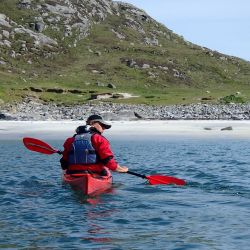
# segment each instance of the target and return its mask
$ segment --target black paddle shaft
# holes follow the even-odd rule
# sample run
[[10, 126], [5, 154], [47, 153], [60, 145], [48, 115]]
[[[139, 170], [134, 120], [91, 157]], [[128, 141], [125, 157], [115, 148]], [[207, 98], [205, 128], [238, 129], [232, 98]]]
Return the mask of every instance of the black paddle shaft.
[[146, 175], [139, 174], [131, 171], [127, 171], [127, 173], [132, 175], [146, 179], [147, 178]]

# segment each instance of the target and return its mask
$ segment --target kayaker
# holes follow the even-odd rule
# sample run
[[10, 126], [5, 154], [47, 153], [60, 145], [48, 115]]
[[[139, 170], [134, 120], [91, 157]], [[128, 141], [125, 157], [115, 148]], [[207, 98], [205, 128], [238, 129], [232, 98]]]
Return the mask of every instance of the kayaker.
[[[86, 126], [79, 126], [76, 130], [76, 134], [72, 137], [65, 140], [64, 147], [63, 156], [61, 160], [60, 160], [62, 168], [69, 173], [78, 173], [82, 171], [87, 171], [102, 174], [104, 167], [106, 167], [113, 171], [124, 173], [128, 171], [128, 168], [125, 166], [121, 166], [117, 163], [111, 150], [109, 141], [102, 135], [105, 129], [110, 129], [111, 125], [104, 121], [102, 117], [98, 115], [92, 115], [88, 117], [86, 122]], [[88, 129], [87, 125], [91, 126]]]

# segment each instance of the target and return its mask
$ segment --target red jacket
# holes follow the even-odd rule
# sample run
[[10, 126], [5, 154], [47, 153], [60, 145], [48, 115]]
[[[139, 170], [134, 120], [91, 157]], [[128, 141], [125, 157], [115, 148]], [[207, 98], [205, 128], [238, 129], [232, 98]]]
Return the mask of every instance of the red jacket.
[[[115, 171], [118, 165], [114, 158], [113, 152], [111, 151], [109, 142], [106, 138], [101, 135], [97, 133], [96, 133], [92, 135], [91, 139], [92, 145], [96, 151], [97, 154], [102, 162], [100, 162], [96, 164], [86, 165], [70, 165], [69, 168], [71, 170], [89, 170], [93, 172], [100, 172], [102, 171], [104, 166], [105, 166], [110, 169], [110, 170]], [[68, 160], [68, 156], [75, 138], [73, 137], [66, 139], [64, 143], [63, 159], [66, 161]]]

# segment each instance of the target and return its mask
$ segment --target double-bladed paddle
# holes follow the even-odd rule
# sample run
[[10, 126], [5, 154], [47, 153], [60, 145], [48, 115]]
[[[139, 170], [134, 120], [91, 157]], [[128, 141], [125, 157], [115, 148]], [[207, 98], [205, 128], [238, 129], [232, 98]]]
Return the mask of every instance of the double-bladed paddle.
[[[158, 175], [160, 174], [148, 176], [140, 174], [130, 171], [126, 173], [145, 179], [147, 179], [151, 185], [166, 185], [171, 184], [180, 185], [184, 185], [187, 183], [183, 180], [175, 177], [170, 176]], [[25, 137], [27, 138], [23, 138], [23, 142], [26, 148], [32, 151], [38, 152], [44, 154], [50, 155], [56, 153], [61, 154], [63, 153], [59, 150], [53, 148], [48, 144], [38, 139]]]

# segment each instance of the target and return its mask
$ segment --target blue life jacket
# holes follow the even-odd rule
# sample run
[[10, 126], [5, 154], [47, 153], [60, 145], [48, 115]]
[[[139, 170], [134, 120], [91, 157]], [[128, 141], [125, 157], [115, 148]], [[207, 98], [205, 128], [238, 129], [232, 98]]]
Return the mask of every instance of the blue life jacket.
[[69, 165], [75, 165], [73, 164], [81, 165], [92, 164], [96, 164], [97, 162], [97, 155], [95, 150], [92, 145], [91, 138], [93, 134], [94, 133], [88, 132], [87, 133], [77, 134], [73, 143], [72, 142], [72, 147], [70, 152], [69, 154], [68, 161]]

